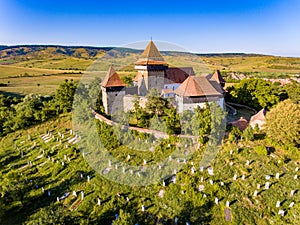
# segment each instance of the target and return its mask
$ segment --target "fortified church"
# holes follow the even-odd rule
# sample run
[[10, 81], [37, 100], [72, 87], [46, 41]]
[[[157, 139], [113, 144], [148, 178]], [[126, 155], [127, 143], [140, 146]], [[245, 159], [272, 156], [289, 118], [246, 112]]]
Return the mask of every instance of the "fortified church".
[[182, 68], [170, 67], [164, 59], [152, 40], [151, 40], [142, 54], [139, 60], [135, 64], [135, 68], [137, 71], [137, 75], [134, 79], [134, 87], [126, 87], [125, 83], [121, 80], [119, 76], [112, 66], [110, 67], [108, 72], [101, 84], [103, 104], [106, 114], [114, 114], [121, 110], [122, 111], [128, 111], [133, 109], [134, 96], [139, 96], [141, 106], [147, 100], [146, 96], [152, 88], [156, 88], [163, 97], [171, 100], [179, 113], [188, 110], [193, 110], [198, 106], [201, 108], [205, 107], [205, 103], [209, 103], [216, 102], [220, 107], [224, 108], [224, 88], [225, 82], [218, 71], [212, 74], [197, 76], [195, 75], [192, 67], [186, 67]]

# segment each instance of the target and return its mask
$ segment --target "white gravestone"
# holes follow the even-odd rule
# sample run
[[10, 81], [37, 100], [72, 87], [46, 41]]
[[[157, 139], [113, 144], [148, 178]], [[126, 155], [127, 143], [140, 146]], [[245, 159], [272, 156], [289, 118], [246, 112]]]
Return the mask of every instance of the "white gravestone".
[[293, 207], [295, 203], [293, 202], [291, 202], [289, 206], [291, 209]]
[[237, 180], [237, 174], [235, 174], [233, 178], [233, 180]]
[[219, 201], [217, 197], [215, 199], [215, 204], [218, 205], [218, 201]]
[[226, 207], [229, 207], [230, 203], [229, 201], [226, 201]]
[[207, 170], [209, 175], [214, 175], [213, 169], [210, 167], [209, 166]]
[[265, 189], [268, 190], [270, 186], [270, 182], [266, 182], [265, 185]]
[[280, 206], [280, 201], [277, 201], [276, 204], [276, 208], [279, 208]]

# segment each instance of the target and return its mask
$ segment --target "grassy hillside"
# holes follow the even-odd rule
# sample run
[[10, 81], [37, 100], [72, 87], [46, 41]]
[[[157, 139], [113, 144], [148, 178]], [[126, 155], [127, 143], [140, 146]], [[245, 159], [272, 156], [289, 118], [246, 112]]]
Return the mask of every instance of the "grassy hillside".
[[[66, 115], [54, 120], [31, 128], [27, 130], [12, 133], [1, 139], [0, 144], [0, 191], [5, 193], [0, 199], [0, 224], [22, 224], [39, 219], [46, 222], [68, 219], [70, 224], [111, 224], [117, 214], [123, 217], [123, 213], [135, 223], [144, 224], [173, 224], [174, 218], [178, 217], [180, 225], [188, 221], [192, 224], [229, 224], [225, 219], [225, 209], [234, 224], [297, 224], [300, 215], [299, 192], [300, 180], [293, 177], [300, 172], [295, 172], [299, 158], [282, 154], [281, 149], [273, 148], [274, 152], [269, 156], [258, 154], [253, 147], [264, 145], [273, 147], [262, 139], [254, 142], [239, 142], [239, 144], [225, 144], [220, 148], [218, 156], [211, 164], [215, 175], [209, 175], [205, 169], [201, 172], [199, 165], [204, 149], [196, 150], [191, 160], [185, 164], [182, 160], [183, 166], [176, 176], [177, 180], [174, 185], [170, 179], [165, 179], [166, 187], [161, 182], [145, 187], [131, 187], [112, 182], [94, 171], [85, 160], [77, 147], [75, 135], [69, 131], [72, 129], [70, 115]], [[152, 164], [161, 156], [160, 151], [172, 150], [175, 144], [174, 140], [167, 140], [162, 148], [153, 153], [147, 152], [140, 152], [136, 154], [124, 145], [112, 151], [114, 156], [121, 159], [131, 154], [130, 164], [141, 165], [145, 156], [152, 155]], [[112, 164], [111, 173], [118, 173], [122, 176], [136, 176], [136, 172], [132, 175], [127, 171], [123, 174], [121, 168], [117, 169]], [[266, 175], [270, 175], [270, 188], [265, 190]], [[278, 216], [279, 208], [285, 211], [284, 216]], [[204, 190], [198, 191], [199, 185], [203, 185]], [[253, 196], [254, 190], [258, 190], [258, 196]], [[290, 195], [291, 190], [296, 190], [294, 196]], [[50, 209], [55, 209], [56, 213], [50, 214]], [[102, 205], [96, 205], [99, 197]], [[280, 207], [276, 207], [276, 201], [280, 201]], [[84, 192], [84, 200], [81, 199], [81, 192]], [[293, 207], [288, 207], [292, 202], [296, 202]], [[276, 172], [280, 175], [280, 179], [276, 179]], [[190, 172], [194, 165], [195, 173]], [[162, 193], [163, 197], [158, 197], [158, 193]], [[236, 173], [237, 180], [232, 179]], [[62, 198], [58, 203], [57, 197]], [[218, 198], [218, 205], [214, 202]], [[142, 205], [146, 207], [142, 212]], [[74, 190], [77, 196], [72, 195]], [[90, 182], [86, 176], [90, 176]], [[228, 200], [229, 206], [225, 206]]]

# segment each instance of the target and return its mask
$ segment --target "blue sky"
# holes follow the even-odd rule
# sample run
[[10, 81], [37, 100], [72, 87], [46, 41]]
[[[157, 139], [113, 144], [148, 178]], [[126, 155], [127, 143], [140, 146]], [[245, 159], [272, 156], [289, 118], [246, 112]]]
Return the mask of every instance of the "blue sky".
[[59, 0], [0, 0], [0, 44], [14, 45], [19, 44], [51, 44], [97, 46], [122, 46], [133, 42], [147, 40], [151, 37], [155, 40], [165, 41], [177, 44], [192, 52], [206, 53], [217, 52], [238, 52], [271, 54], [287, 56], [300, 56], [300, 1], [296, 0], [227, 0], [169, 1], [157, 0], [139, 1], [97, 0], [91, 1]]

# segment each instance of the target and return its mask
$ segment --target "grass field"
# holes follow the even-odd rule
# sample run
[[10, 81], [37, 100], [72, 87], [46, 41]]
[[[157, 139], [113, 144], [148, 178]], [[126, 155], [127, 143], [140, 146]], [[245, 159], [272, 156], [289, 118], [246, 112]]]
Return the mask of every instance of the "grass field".
[[[105, 53], [103, 50], [94, 50], [92, 57], [91, 50], [81, 48], [75, 49], [69, 56], [64, 48], [56, 48], [52, 47], [44, 48], [35, 48], [25, 47], [18, 49], [14, 49], [12, 56], [8, 54], [9, 50], [4, 50], [0, 51], [0, 91], [4, 93], [12, 93], [24, 95], [31, 93], [46, 95], [53, 94], [60, 83], [67, 79], [80, 80], [85, 71], [89, 71], [87, 77], [104, 77], [109, 66], [112, 65], [120, 72], [120, 76], [124, 76], [129, 75], [134, 77], [136, 73], [134, 69], [134, 62], [138, 60], [140, 55], [130, 51], [114, 49]], [[197, 75], [211, 73], [218, 69], [224, 74], [231, 72], [244, 73], [249, 77], [288, 77], [300, 73], [300, 58], [291, 58], [270, 56], [254, 55], [225, 55], [209, 56], [205, 55], [201, 56], [183, 53], [178, 53], [162, 52], [163, 56], [170, 66], [183, 67], [192, 66]]]
[[[76, 219], [81, 224], [111, 224], [121, 209], [125, 210], [140, 224], [156, 224], [156, 217], [173, 221], [175, 216], [180, 218], [179, 224], [184, 224], [185, 220], [190, 220], [192, 224], [198, 224], [196, 220], [208, 214], [207, 221], [211, 224], [228, 224], [224, 217], [224, 209], [229, 208], [231, 213], [232, 224], [296, 224], [300, 209], [299, 200], [299, 191], [295, 192], [294, 196], [290, 196], [291, 190], [299, 190], [299, 179], [294, 179], [296, 165], [299, 156], [287, 156], [290, 160], [284, 161], [280, 148], [275, 147], [272, 156], [260, 155], [253, 148], [259, 145], [272, 146], [264, 140], [257, 140], [253, 142], [240, 142], [236, 144], [224, 144], [211, 164], [215, 175], [209, 175], [206, 170], [202, 171], [199, 166], [203, 153], [203, 149], [195, 150], [191, 162], [184, 163], [181, 169], [176, 174], [177, 180], [175, 185], [167, 178], [164, 186], [161, 181], [146, 187], [131, 187], [114, 182], [93, 170], [87, 160], [90, 156], [86, 154], [85, 159], [77, 148], [77, 144], [70, 143], [70, 139], [76, 136], [70, 133], [71, 126], [71, 115], [65, 115], [55, 120], [21, 131], [14, 132], [0, 139], [0, 173], [5, 177], [8, 172], [22, 173], [21, 183], [26, 176], [28, 189], [24, 196], [23, 206], [18, 200], [11, 201], [10, 204], [5, 205], [0, 213], [0, 224], [22, 224], [41, 209], [53, 204], [64, 210], [64, 214]], [[135, 153], [124, 145], [113, 151], [115, 157], [122, 159], [131, 154], [130, 163], [141, 165], [143, 161], [144, 155], [153, 155], [152, 161], [146, 161], [150, 164], [155, 164], [160, 152], [159, 148], [153, 152], [139, 152]], [[121, 168], [116, 169], [114, 163], [110, 172], [122, 176], [138, 178], [135, 171], [132, 176], [127, 170], [124, 174]], [[265, 190], [266, 175], [270, 175], [270, 188]], [[69, 192], [71, 194], [57, 203], [57, 198]], [[285, 209], [284, 217], [278, 216], [278, 209]], [[158, 193], [163, 189], [164, 197], [158, 197]], [[204, 190], [198, 191], [199, 185], [204, 185]], [[82, 202], [80, 195], [81, 191], [85, 194]], [[97, 205], [97, 198], [101, 198], [101, 205]], [[281, 204], [280, 208], [275, 207], [278, 200]], [[145, 212], [140, 211], [143, 204], [146, 208]], [[257, 196], [252, 196], [255, 190], [259, 191]], [[276, 173], [280, 173], [280, 179], [275, 178]], [[191, 167], [195, 167], [195, 173], [191, 173]], [[219, 200], [218, 204], [214, 203], [216, 196]], [[51, 190], [51, 196], [47, 195], [47, 190]], [[91, 176], [90, 182], [87, 181], [87, 176]], [[77, 192], [77, 196], [72, 195], [73, 191]], [[175, 145], [171, 140], [171, 149]], [[288, 207], [294, 201], [294, 207]], [[236, 173], [237, 179], [232, 179]], [[225, 206], [228, 200], [229, 207]], [[64, 138], [59, 135], [64, 133]], [[245, 164], [248, 159], [249, 165]], [[183, 163], [182, 158], [179, 163]]]

